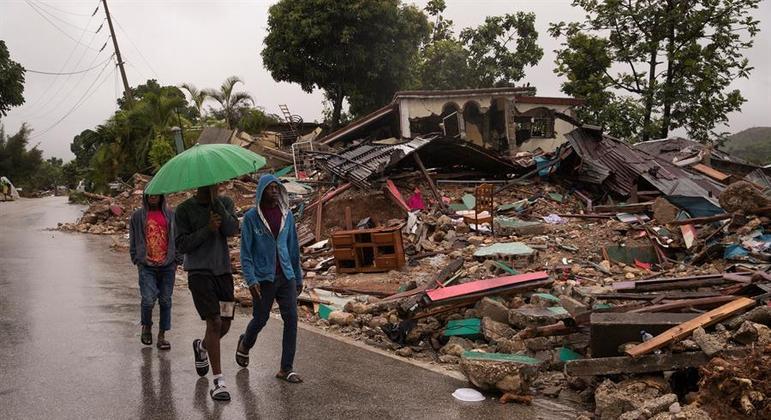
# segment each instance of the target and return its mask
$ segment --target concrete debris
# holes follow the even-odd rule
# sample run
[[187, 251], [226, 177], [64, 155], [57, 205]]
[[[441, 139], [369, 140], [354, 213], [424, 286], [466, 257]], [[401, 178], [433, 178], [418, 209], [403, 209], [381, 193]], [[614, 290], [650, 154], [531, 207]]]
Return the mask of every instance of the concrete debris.
[[[703, 381], [706, 387], [729, 387], [724, 405], [739, 413], [764, 413], [767, 390], [756, 382], [770, 366], [748, 356], [749, 349], [771, 345], [771, 217], [768, 200], [749, 183], [720, 184], [704, 176], [711, 171], [688, 159], [674, 163], [611, 138], [593, 127], [568, 124], [553, 139], [519, 138], [528, 134], [517, 128], [517, 141], [502, 142], [481, 127], [503, 127], [512, 132], [503, 121], [467, 121], [460, 125], [437, 115], [416, 115], [408, 127], [392, 127], [399, 103], [355, 124], [356, 130], [322, 134], [307, 151], [291, 149], [292, 139], [272, 134], [256, 137], [243, 144], [284, 168], [281, 179], [287, 184], [301, 244], [305, 291], [299, 301], [301, 319], [320, 328], [399, 355], [462, 370], [476, 387], [503, 393], [502, 401], [530, 402], [533, 379], [554, 378], [536, 389], [540, 395], [585, 404], [595, 401], [597, 418], [699, 418], [701, 407], [672, 400], [673, 388], [646, 383], [641, 375], [702, 367], [716, 377], [720, 367], [712, 362], [731, 357], [760, 372], [743, 371], [735, 377], [749, 379], [752, 386], [722, 378], [717, 386], [711, 379]], [[89, 205], [76, 223], [61, 223], [60, 230], [112, 236], [113, 250], [127, 252], [127, 224], [132, 211], [141, 205], [143, 191], [151, 177], [138, 174], [115, 197], [84, 193]], [[255, 205], [256, 176], [223, 182], [220, 193], [234, 199], [238, 217]], [[253, 303], [240, 268], [240, 237], [229, 240], [237, 304], [247, 307]], [[742, 296], [747, 305], [727, 314], [713, 330], [709, 321], [692, 329], [687, 322]], [[687, 332], [652, 342], [657, 347], [633, 359], [621, 354], [681, 326]], [[455, 129], [454, 140], [414, 131], [429, 127], [434, 134], [443, 130]], [[194, 194], [190, 191], [166, 196], [172, 208]], [[509, 119], [508, 113], [483, 111], [481, 119]], [[493, 186], [492, 202], [478, 190], [485, 181]], [[611, 374], [629, 379], [618, 384], [600, 379]], [[556, 98], [530, 97], [528, 103], [553, 102]], [[366, 221], [367, 229], [357, 228], [357, 221]], [[420, 199], [408, 199], [421, 190]]]

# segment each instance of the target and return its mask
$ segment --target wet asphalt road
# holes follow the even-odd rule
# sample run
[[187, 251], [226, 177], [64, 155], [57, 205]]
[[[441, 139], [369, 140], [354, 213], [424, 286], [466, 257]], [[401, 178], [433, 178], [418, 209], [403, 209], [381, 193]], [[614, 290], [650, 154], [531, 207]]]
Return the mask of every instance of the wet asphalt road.
[[[281, 322], [273, 318], [259, 338], [248, 369], [240, 369], [233, 360], [236, 339], [249, 319], [239, 313], [223, 343], [223, 370], [233, 400], [227, 403], [213, 402], [208, 395], [209, 378], [198, 378], [193, 366], [191, 341], [202, 334], [203, 325], [196, 315], [187, 287], [174, 288], [172, 328], [168, 335], [173, 350], [165, 352], [139, 344], [139, 301], [136, 271], [125, 254], [109, 250], [110, 238], [46, 230], [61, 222], [75, 221], [81, 208], [66, 204], [66, 197], [55, 197], [0, 203], [0, 411], [1, 419], [204, 418], [318, 419], [395, 418], [487, 419], [508, 418], [567, 418], [567, 413], [512, 405], [503, 406], [489, 399], [480, 403], [458, 403], [449, 394], [466, 383], [301, 328], [295, 367], [305, 378], [303, 385], [288, 384], [273, 378], [280, 359]], [[157, 306], [153, 316], [157, 324]]]

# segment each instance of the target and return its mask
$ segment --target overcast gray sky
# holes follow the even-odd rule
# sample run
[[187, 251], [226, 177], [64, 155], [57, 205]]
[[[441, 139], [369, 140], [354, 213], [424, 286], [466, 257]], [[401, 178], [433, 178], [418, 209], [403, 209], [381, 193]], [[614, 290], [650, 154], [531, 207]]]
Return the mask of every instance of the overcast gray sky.
[[[163, 84], [193, 83], [200, 88], [217, 87], [228, 76], [237, 75], [246, 82], [242, 89], [252, 94], [258, 105], [273, 113], [279, 113], [278, 104], [287, 104], [292, 112], [309, 121], [321, 119], [322, 97], [320, 91], [308, 95], [296, 85], [274, 82], [262, 65], [259, 53], [266, 33], [267, 10], [272, 1], [238, 1], [108, 0], [130, 85], [135, 86], [153, 77]], [[107, 61], [113, 50], [111, 42], [102, 52], [97, 51], [109, 40], [106, 23], [98, 34], [93, 33], [105, 20], [100, 0], [57, 1], [53, 0], [0, 0], [0, 38], [6, 42], [12, 58], [31, 70], [50, 72], [68, 72], [99, 66], [91, 72], [68, 76], [53, 76], [28, 73], [24, 93], [27, 104], [12, 110], [1, 122], [8, 133], [14, 133], [24, 121], [34, 129], [32, 144], [39, 144], [46, 157], [55, 156], [70, 160], [73, 156], [68, 149], [73, 136], [104, 121], [116, 110], [115, 98], [123, 91], [116, 67]], [[536, 12], [536, 25], [545, 54], [537, 67], [529, 69], [524, 80], [537, 87], [540, 95], [560, 96], [560, 80], [554, 73], [554, 52], [559, 44], [546, 33], [549, 22], [575, 20], [582, 18], [581, 11], [570, 6], [570, 0], [501, 1], [448, 0], [445, 16], [455, 22], [456, 30], [481, 23], [485, 16], [522, 11]], [[771, 34], [769, 1], [764, 1], [754, 15], [761, 21], [761, 32], [747, 56], [755, 68], [750, 79], [735, 83], [748, 100], [741, 112], [730, 115], [730, 131], [769, 125], [768, 114], [771, 107]], [[422, 8], [427, 1], [414, 1]], [[98, 4], [100, 12], [91, 17]]]

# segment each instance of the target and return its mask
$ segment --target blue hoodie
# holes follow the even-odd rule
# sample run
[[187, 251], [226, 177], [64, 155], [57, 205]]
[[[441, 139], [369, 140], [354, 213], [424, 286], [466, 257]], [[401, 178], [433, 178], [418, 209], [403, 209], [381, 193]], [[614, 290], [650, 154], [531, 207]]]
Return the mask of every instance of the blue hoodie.
[[[241, 245], [240, 254], [242, 270], [246, 283], [250, 286], [258, 282], [274, 282], [276, 270], [276, 251], [284, 275], [287, 280], [294, 280], [298, 286], [302, 284], [303, 275], [300, 262], [300, 252], [294, 219], [289, 207], [287, 191], [278, 178], [272, 175], [263, 175], [259, 181], [256, 193], [256, 207], [246, 212], [243, 218], [241, 229]], [[281, 193], [279, 204], [282, 214], [281, 227], [277, 238], [275, 238], [260, 208], [260, 204], [264, 190], [272, 182], [278, 183]]]

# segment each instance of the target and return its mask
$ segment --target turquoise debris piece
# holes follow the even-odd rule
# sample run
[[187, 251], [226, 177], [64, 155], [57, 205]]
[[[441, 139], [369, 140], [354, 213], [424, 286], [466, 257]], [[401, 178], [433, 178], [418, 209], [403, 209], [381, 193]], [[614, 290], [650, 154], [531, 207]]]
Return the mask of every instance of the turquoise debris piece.
[[525, 355], [504, 353], [487, 353], [475, 351], [465, 351], [462, 356], [464, 358], [470, 360], [485, 360], [494, 361], [515, 362], [535, 366], [540, 365], [542, 361]]

